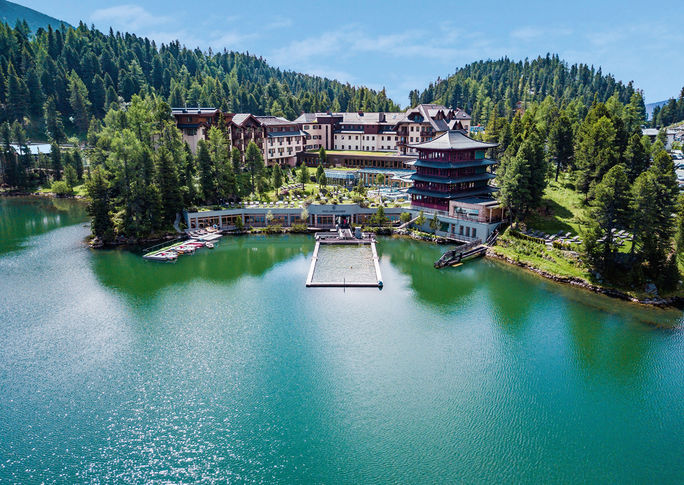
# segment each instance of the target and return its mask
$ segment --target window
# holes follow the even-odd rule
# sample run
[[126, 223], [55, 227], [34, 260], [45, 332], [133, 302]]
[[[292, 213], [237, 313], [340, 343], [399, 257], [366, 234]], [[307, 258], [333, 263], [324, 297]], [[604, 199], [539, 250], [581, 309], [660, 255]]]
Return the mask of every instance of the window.
[[476, 228], [472, 228], [471, 237], [475, 238], [477, 233]]

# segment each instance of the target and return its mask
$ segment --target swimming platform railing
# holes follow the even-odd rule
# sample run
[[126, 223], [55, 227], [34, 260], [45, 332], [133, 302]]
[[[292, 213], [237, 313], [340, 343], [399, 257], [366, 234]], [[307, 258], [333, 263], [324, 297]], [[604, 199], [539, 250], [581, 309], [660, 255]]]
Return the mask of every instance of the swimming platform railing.
[[[353, 236], [350, 229], [341, 229], [336, 231], [320, 232], [315, 234], [316, 242], [306, 282], [306, 287], [375, 287], [382, 288], [383, 284], [382, 275], [379, 264], [379, 258], [377, 253], [375, 236], [371, 233], [359, 233]], [[317, 265], [319, 261], [319, 253], [321, 245], [354, 245], [361, 246], [370, 245], [375, 276], [375, 281], [347, 281], [346, 277], [342, 277], [342, 281], [315, 281], [314, 277]]]

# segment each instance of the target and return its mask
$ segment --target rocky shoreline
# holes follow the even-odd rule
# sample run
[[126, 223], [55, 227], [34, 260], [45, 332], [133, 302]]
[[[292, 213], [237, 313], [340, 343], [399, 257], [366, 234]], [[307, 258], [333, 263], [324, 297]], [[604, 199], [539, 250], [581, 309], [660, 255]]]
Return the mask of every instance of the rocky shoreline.
[[486, 256], [509, 264], [523, 268], [547, 279], [560, 283], [566, 284], [585, 289], [592, 292], [619, 299], [635, 303], [663, 308], [666, 307], [676, 307], [681, 308], [684, 304], [684, 298], [678, 297], [662, 298], [656, 297], [644, 299], [640, 299], [618, 290], [595, 285], [579, 278], [559, 276], [529, 265], [523, 262], [517, 261], [499, 254], [488, 248]]

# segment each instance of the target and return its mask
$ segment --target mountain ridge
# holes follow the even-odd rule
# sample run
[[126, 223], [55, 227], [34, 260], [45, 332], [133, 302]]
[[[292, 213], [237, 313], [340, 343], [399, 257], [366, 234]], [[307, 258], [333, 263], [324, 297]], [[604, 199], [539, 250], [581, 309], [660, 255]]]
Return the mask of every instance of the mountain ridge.
[[28, 7], [12, 2], [5, 0], [0, 0], [0, 21], [8, 24], [14, 26], [17, 20], [26, 20], [29, 27], [34, 34], [40, 28], [47, 29], [48, 25], [52, 25], [53, 29], [59, 28], [62, 23], [67, 27], [71, 26], [68, 22], [58, 19]]

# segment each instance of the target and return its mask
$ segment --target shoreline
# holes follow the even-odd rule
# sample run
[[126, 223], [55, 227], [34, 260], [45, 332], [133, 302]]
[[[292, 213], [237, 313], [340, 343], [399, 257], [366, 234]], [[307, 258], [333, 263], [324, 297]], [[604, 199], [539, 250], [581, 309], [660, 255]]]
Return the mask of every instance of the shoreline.
[[[490, 246], [485, 253], [486, 257], [520, 268], [552, 281], [632, 303], [653, 307], [684, 308], [684, 298], [676, 296], [663, 298], [657, 297], [640, 299], [622, 291], [597, 285], [575, 277], [562, 276], [540, 269], [521, 261], [517, 261], [497, 253]], [[183, 235], [168, 233], [158, 238], [134, 240], [129, 239], [98, 244], [97, 239], [90, 236], [84, 241], [90, 249], [112, 249], [131, 248], [153, 243], [159, 243], [183, 236]], [[71, 199], [84, 202], [86, 198], [82, 196], [73, 196], [59, 197], [52, 193], [24, 192], [5, 192], [0, 192], [0, 196], [9, 197], [29, 197]], [[407, 232], [396, 232], [392, 230], [389, 237], [405, 238], [441, 246], [450, 242], [439, 238], [431, 239]], [[279, 232], [269, 233], [268, 231], [260, 230], [224, 231], [224, 235], [234, 236], [255, 235], [283, 235], [293, 233], [287, 228], [282, 228]], [[296, 234], [310, 234], [314, 231], [296, 232]]]
[[591, 292], [604, 295], [609, 297], [642, 305], [661, 308], [681, 308], [684, 304], [684, 298], [680, 297], [671, 297], [663, 298], [657, 297], [641, 299], [632, 296], [622, 291], [593, 284], [579, 278], [573, 277], [560, 276], [537, 268], [521, 261], [515, 261], [510, 258], [496, 253], [490, 247], [486, 253], [486, 257], [524, 269], [546, 279], [562, 284], [584, 289]]

